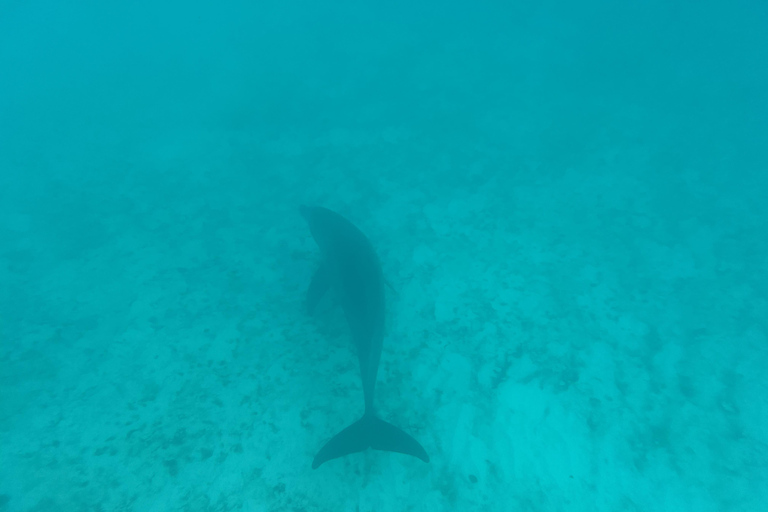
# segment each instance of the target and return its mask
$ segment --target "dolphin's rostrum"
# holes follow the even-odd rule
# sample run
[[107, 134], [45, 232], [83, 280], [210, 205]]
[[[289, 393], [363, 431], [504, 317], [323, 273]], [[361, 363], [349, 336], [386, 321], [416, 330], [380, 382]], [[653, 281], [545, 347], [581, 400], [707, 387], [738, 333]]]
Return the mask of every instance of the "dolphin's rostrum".
[[428, 463], [430, 459], [423, 447], [407, 433], [377, 417], [374, 408], [374, 391], [383, 340], [385, 311], [384, 281], [380, 264], [373, 248], [366, 236], [348, 220], [327, 208], [302, 206], [300, 210], [309, 225], [310, 230], [321, 251], [322, 261], [310, 284], [307, 297], [307, 310], [311, 314], [326, 291], [333, 287], [339, 298], [351, 331], [352, 340], [357, 350], [364, 394], [365, 411], [363, 417], [337, 434], [326, 443], [315, 456], [312, 464], [313, 470], [329, 460], [371, 448], [378, 450], [397, 452], [414, 456]]

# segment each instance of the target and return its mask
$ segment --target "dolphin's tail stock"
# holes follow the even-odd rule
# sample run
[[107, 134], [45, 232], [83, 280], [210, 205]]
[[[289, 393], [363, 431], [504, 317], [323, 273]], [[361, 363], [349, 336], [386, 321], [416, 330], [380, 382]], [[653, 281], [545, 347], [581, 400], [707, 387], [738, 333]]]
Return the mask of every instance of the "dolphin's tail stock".
[[311, 467], [315, 469], [327, 461], [364, 450], [370, 447], [376, 450], [396, 452], [414, 456], [425, 462], [429, 462], [429, 457], [423, 447], [412, 437], [393, 425], [378, 418], [372, 413], [366, 412], [363, 417], [340, 432], [327, 442], [316, 455]]

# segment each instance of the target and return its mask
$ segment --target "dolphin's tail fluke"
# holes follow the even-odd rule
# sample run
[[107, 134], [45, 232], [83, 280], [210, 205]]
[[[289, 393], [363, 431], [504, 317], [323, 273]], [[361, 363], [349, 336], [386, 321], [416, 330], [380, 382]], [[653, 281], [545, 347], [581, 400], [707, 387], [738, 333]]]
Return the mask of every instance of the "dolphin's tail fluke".
[[396, 452], [411, 455], [420, 459], [425, 462], [429, 462], [429, 457], [423, 447], [412, 437], [398, 428], [378, 418], [374, 414], [366, 413], [362, 418], [343, 430], [327, 442], [316, 455], [311, 466], [314, 470], [326, 461], [365, 450], [370, 447], [377, 450]]

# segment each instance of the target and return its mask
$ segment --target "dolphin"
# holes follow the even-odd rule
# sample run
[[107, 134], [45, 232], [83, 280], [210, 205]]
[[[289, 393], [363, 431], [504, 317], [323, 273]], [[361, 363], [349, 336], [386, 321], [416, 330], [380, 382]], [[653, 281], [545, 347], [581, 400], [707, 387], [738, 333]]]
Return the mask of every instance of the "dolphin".
[[322, 263], [314, 275], [308, 289], [306, 306], [308, 313], [312, 314], [323, 295], [332, 287], [338, 295], [348, 323], [359, 360], [365, 407], [363, 416], [330, 439], [315, 456], [312, 465], [314, 470], [327, 461], [371, 448], [411, 455], [429, 463], [429, 457], [423, 447], [409, 434], [377, 417], [374, 406], [374, 392], [384, 333], [385, 308], [384, 281], [381, 265], [371, 244], [365, 235], [349, 221], [337, 213], [322, 207], [300, 206], [300, 212], [307, 222], [312, 235], [319, 247], [322, 255]]

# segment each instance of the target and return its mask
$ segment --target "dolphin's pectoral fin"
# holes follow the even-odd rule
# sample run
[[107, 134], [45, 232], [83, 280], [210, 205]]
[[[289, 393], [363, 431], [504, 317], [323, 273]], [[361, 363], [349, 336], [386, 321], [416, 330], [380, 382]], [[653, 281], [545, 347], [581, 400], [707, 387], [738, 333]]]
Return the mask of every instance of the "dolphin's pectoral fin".
[[378, 450], [402, 453], [413, 456], [425, 462], [429, 462], [429, 457], [423, 447], [412, 437], [398, 428], [378, 418], [372, 414], [366, 413], [362, 418], [343, 430], [326, 443], [316, 455], [311, 466], [314, 470], [326, 461], [365, 450], [369, 447]]
[[322, 264], [315, 273], [308, 289], [306, 303], [306, 307], [308, 314], [312, 315], [318, 304], [330, 287], [331, 283], [331, 274], [326, 264]]

